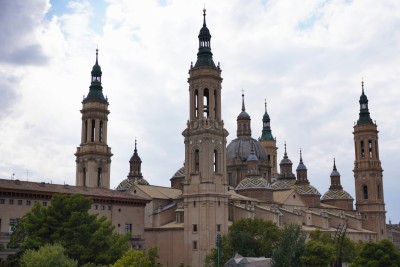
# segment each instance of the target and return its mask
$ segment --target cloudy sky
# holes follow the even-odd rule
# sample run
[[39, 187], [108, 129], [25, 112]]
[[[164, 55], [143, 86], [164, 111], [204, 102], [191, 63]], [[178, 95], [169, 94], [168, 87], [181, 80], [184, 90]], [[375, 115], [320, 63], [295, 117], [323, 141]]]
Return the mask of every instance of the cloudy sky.
[[[103, 86], [110, 103], [108, 142], [112, 149], [111, 186], [116, 187], [127, 175], [136, 136], [144, 176], [152, 184], [167, 186], [172, 175], [182, 166], [184, 159], [183, 131], [188, 117], [188, 71], [191, 61], [195, 62], [198, 45], [197, 35], [202, 25], [203, 0], [151, 0], [141, 1], [125, 0], [59, 1], [39, 0], [32, 1], [14, 0], [0, 2], [0, 177], [9, 180], [14, 172], [15, 178], [32, 181], [75, 184], [75, 151], [80, 142], [82, 97], [88, 93], [91, 69], [95, 61], [95, 48], [99, 47], [99, 62], [103, 71]], [[354, 159], [353, 126], [358, 117], [361, 80], [364, 79], [372, 119], [378, 124], [381, 160], [384, 171], [384, 183], [387, 220], [400, 223], [399, 193], [400, 189], [398, 164], [400, 160], [400, 89], [400, 0], [377, 1], [373, 0], [351, 1], [220, 0], [207, 3], [207, 23], [212, 35], [211, 43], [215, 62], [220, 62], [223, 76], [222, 110], [229, 141], [236, 137], [236, 117], [240, 113], [242, 88], [245, 93], [246, 109], [252, 119], [253, 138], [261, 136], [264, 99], [267, 99], [273, 132], [279, 146], [278, 158], [282, 158], [284, 141], [288, 146], [288, 153], [296, 168], [301, 147], [311, 183], [323, 194], [329, 188], [333, 157], [335, 157], [343, 186], [354, 197], [353, 163]]]

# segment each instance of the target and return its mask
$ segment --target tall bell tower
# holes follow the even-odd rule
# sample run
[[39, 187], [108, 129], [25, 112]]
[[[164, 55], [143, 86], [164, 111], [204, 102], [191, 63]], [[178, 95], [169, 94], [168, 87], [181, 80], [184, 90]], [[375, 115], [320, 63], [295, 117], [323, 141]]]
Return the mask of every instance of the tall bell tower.
[[225, 130], [221, 115], [221, 68], [213, 62], [210, 42], [211, 36], [206, 24], [206, 9], [203, 13], [204, 20], [199, 36], [199, 48], [195, 65], [190, 67], [188, 80], [189, 86], [189, 119], [187, 123], [187, 127], [183, 132], [185, 147], [185, 179], [182, 196], [184, 204], [184, 247], [185, 263], [194, 267], [203, 266], [205, 257], [215, 245], [217, 233], [226, 234], [228, 229], [228, 198], [226, 182], [226, 138], [229, 133]]
[[377, 126], [371, 119], [368, 107], [368, 99], [364, 92], [364, 82], [362, 82], [362, 94], [359, 101], [360, 105], [360, 109], [359, 118], [354, 127], [355, 156], [354, 169], [356, 200], [356, 210], [361, 213], [363, 228], [376, 232], [378, 241], [386, 237], [385, 208], [383, 190], [383, 180], [382, 175], [383, 171], [379, 157], [378, 133]]
[[91, 83], [88, 95], [82, 100], [83, 107], [81, 111], [82, 115], [82, 120], [81, 143], [75, 154], [76, 158], [76, 186], [99, 187], [106, 188], [110, 188], [110, 167], [112, 154], [111, 149], [107, 144], [107, 134], [108, 114], [110, 113], [108, 109], [108, 99], [104, 97], [101, 83], [102, 73], [100, 65], [98, 63], [98, 49], [96, 49], [96, 61], [91, 73]]

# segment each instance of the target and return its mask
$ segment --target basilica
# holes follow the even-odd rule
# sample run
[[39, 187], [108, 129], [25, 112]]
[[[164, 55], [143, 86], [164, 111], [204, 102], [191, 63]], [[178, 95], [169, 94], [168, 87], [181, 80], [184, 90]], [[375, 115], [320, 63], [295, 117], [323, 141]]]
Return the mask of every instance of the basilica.
[[148, 184], [141, 171], [142, 160], [139, 155], [137, 141], [130, 161], [127, 178], [120, 182], [116, 190], [110, 190], [111, 150], [107, 143], [108, 111], [109, 102], [103, 93], [101, 68], [99, 64], [98, 53], [91, 74], [91, 83], [89, 92], [82, 102], [82, 127], [80, 144], [76, 152], [76, 185], [72, 186], [16, 181], [0, 180], [0, 204], [20, 203], [24, 209], [15, 214], [14, 206], [8, 207], [7, 218], [0, 218], [0, 229], [4, 229], [13, 218], [20, 217], [29, 210], [31, 201], [50, 202], [52, 194], [59, 192], [81, 193], [92, 197], [94, 201], [91, 212], [108, 216], [121, 234], [131, 232], [131, 243], [134, 248], [157, 246], [162, 266], [176, 266], [183, 264], [195, 267], [203, 266], [205, 257], [215, 245], [217, 234], [226, 234], [231, 223], [242, 218], [261, 218], [272, 221], [281, 227], [287, 224], [299, 224], [306, 233], [317, 230], [333, 234], [340, 230], [344, 231], [351, 240], [376, 241], [387, 237], [385, 215], [382, 169], [379, 157], [379, 143], [377, 126], [371, 118], [368, 106], [368, 100], [362, 84], [359, 102], [359, 117], [353, 129], [355, 156], [353, 169], [355, 185], [354, 197], [342, 187], [339, 171], [333, 159], [330, 179], [332, 184], [321, 193], [310, 182], [307, 174], [306, 159], [301, 152], [290, 160], [285, 143], [283, 159], [278, 159], [276, 140], [272, 132], [271, 122], [266, 103], [261, 138], [252, 138], [251, 117], [246, 111], [245, 97], [242, 93], [242, 105], [238, 109], [236, 137], [227, 145], [228, 132], [224, 127], [221, 96], [222, 92], [221, 67], [214, 63], [211, 47], [211, 35], [206, 23], [206, 10], [203, 11], [203, 23], [198, 38], [197, 61], [189, 68], [189, 111], [187, 124], [182, 133], [185, 147], [185, 161], [183, 166], [176, 166], [177, 170], [170, 179], [171, 187], [164, 187]]

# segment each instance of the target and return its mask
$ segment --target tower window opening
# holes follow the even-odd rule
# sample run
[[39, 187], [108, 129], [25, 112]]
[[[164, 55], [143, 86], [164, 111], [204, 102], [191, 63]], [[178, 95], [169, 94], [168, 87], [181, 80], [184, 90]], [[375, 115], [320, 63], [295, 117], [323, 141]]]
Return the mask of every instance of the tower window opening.
[[228, 185], [230, 185], [231, 186], [233, 182], [232, 179], [233, 181], [232, 173], [230, 173], [232, 172], [228, 173]]
[[367, 185], [364, 185], [363, 187], [363, 191], [364, 199], [368, 199], [368, 189]]
[[195, 173], [199, 173], [199, 150], [197, 149], [195, 150], [194, 161], [194, 169]]
[[103, 121], [100, 121], [99, 130], [99, 142], [101, 143], [103, 139]]
[[86, 143], [88, 140], [88, 122], [86, 119], [85, 123], [85, 127], [84, 134], [85, 135], [84, 140]]
[[194, 102], [195, 100], [194, 107], [195, 105], [194, 110], [195, 114], [194, 114], [197, 119], [198, 115], [198, 107], [199, 103], [198, 99], [199, 101], [198, 96], [198, 90], [195, 90], [195, 95], [194, 99], [195, 97]]
[[83, 168], [83, 186], [86, 187], [86, 168]]
[[218, 91], [214, 90], [214, 117], [217, 118], [217, 92]]
[[364, 141], [362, 141], [360, 142], [361, 148], [361, 158], [364, 159], [365, 157], [364, 145]]
[[92, 120], [91, 125], [92, 123], [91, 128], [91, 142], [94, 142], [95, 140], [95, 120]]
[[369, 153], [369, 157], [371, 160], [372, 156], [372, 140], [370, 140], [368, 141]]
[[203, 110], [205, 119], [206, 118], [210, 117], [209, 116], [209, 103], [210, 105], [209, 100], [210, 100], [209, 97], [209, 91], [208, 89], [204, 89], [203, 103], [204, 107]]
[[218, 151], [216, 150], [214, 150], [214, 173], [217, 173], [218, 171], [219, 164], [218, 163]]
[[101, 187], [102, 177], [102, 169], [100, 168], [98, 168], [97, 182], [97, 186], [100, 187]]

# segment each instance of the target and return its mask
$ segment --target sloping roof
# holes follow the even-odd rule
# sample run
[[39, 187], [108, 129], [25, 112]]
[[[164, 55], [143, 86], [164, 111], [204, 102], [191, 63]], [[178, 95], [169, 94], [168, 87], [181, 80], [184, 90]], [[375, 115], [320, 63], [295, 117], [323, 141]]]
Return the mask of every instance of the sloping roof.
[[242, 200], [254, 202], [259, 202], [258, 200], [244, 196], [237, 193], [232, 189], [227, 191], [227, 194], [230, 195], [230, 199], [235, 200]]
[[179, 189], [170, 188], [158, 186], [148, 185], [136, 185], [137, 188], [141, 190], [151, 198], [162, 199], [174, 199], [178, 196], [182, 194], [182, 191]]
[[149, 201], [149, 198], [140, 197], [125, 193], [120, 191], [103, 188], [95, 187], [86, 187], [44, 183], [22, 181], [18, 180], [12, 180], [0, 179], [0, 190], [6, 190], [15, 192], [17, 191], [30, 192], [34, 194], [40, 193], [53, 195], [57, 193], [74, 194], [79, 194], [87, 196], [96, 197], [104, 197], [125, 199], [132, 200], [138, 200]]
[[290, 189], [292, 190], [278, 191], [274, 191], [273, 194], [273, 200], [278, 203], [284, 204], [289, 197], [294, 191], [295, 193], [295, 189]]

